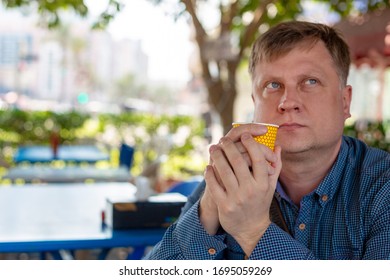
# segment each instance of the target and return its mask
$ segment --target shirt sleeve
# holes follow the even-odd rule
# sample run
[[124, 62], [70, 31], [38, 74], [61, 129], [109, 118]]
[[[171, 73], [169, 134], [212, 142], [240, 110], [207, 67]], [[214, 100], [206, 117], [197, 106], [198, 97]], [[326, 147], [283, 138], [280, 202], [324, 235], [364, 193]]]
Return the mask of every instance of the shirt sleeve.
[[365, 242], [363, 259], [374, 260], [390, 260], [390, 193], [390, 179], [388, 179], [387, 183], [383, 184], [372, 201], [368, 200], [367, 204], [371, 206], [368, 209], [362, 216], [369, 222], [363, 223], [366, 224], [367, 237], [367, 241]]
[[271, 224], [266, 231], [254, 249], [248, 259], [255, 260], [300, 260], [315, 259], [315, 258], [311, 251], [302, 244], [300, 243], [287, 233], [280, 228], [276, 224], [272, 223]]
[[217, 234], [212, 236], [207, 233], [200, 222], [198, 213], [199, 201], [197, 201], [179, 220], [168, 228], [162, 240], [156, 245], [144, 259], [167, 260], [183, 259], [190, 260], [202, 260], [223, 259], [225, 248], [226, 250], [226, 245], [224, 244], [225, 234]]

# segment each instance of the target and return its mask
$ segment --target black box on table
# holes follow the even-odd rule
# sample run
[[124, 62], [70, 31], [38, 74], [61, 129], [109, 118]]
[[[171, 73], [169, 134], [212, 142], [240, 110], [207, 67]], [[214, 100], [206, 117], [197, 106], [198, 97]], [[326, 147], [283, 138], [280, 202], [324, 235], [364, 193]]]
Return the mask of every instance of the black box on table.
[[115, 201], [107, 199], [106, 215], [105, 219], [108, 226], [114, 229], [118, 229], [167, 228], [179, 217], [182, 208], [185, 204], [188, 198], [178, 193], [165, 193], [163, 194], [153, 195], [145, 201]]

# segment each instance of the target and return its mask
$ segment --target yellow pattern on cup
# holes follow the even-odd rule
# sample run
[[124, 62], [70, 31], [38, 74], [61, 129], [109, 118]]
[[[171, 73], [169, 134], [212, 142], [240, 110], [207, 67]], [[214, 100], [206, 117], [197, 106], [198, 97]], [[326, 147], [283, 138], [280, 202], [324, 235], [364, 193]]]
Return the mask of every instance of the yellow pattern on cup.
[[[262, 135], [254, 136], [254, 138], [257, 142], [262, 144], [268, 147], [272, 150], [274, 150], [275, 142], [279, 126], [278, 125], [262, 123], [252, 123], [255, 124], [259, 124], [267, 126], [268, 131], [267, 132], [266, 134]], [[242, 124], [246, 124], [245, 123], [241, 123], [237, 122], [238, 123], [232, 123], [233, 127], [236, 127]]]

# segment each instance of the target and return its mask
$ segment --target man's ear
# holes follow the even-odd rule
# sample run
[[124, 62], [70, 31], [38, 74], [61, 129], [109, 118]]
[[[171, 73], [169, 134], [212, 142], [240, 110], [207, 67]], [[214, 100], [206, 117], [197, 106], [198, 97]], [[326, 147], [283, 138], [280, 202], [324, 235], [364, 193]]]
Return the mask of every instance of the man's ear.
[[343, 92], [343, 106], [344, 118], [345, 120], [351, 117], [350, 109], [352, 98], [352, 86], [348, 85], [344, 87]]

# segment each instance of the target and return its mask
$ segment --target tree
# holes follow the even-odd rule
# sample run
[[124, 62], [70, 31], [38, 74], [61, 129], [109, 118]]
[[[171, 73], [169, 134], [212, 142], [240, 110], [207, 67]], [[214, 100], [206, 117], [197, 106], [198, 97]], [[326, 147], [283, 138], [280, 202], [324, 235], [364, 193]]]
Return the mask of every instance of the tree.
[[[241, 63], [260, 28], [267, 28], [267, 25], [289, 19], [300, 13], [301, 9], [298, 1], [280, 1], [266, 0], [262, 1], [256, 0], [242, 1], [238, 0], [234, 1], [214, 1], [219, 12], [219, 25], [207, 30], [201, 16], [202, 12], [202, 5], [206, 4], [210, 5], [210, 1], [178, 0], [183, 6], [179, 14], [186, 14], [190, 16], [195, 33], [195, 40], [198, 46], [200, 62], [202, 73], [202, 78], [208, 93], [208, 101], [211, 106], [218, 114], [221, 120], [224, 133], [230, 130], [233, 119], [234, 104], [237, 96], [237, 72]], [[154, 0], [157, 5], [164, 1]]]
[[[302, 1], [298, 0], [232, 0], [228, 1], [220, 0], [209, 1], [205, 0], [177, 0], [177, 11], [175, 16], [188, 15], [195, 30], [195, 40], [198, 46], [203, 80], [208, 92], [208, 100], [210, 104], [219, 115], [225, 133], [231, 129], [235, 99], [237, 95], [237, 83], [236, 76], [241, 62], [247, 57], [249, 48], [258, 34], [266, 30], [271, 26], [284, 20], [295, 19], [302, 14]], [[330, 1], [318, 0], [314, 2], [323, 2], [328, 4], [329, 10], [338, 13], [342, 18], [352, 13], [362, 13], [390, 5], [388, 1], [362, 1], [342, 0]], [[219, 12], [219, 25], [207, 29], [201, 14], [205, 12], [205, 4], [209, 10], [213, 4]], [[158, 5], [168, 1], [165, 0], [148, 0]]]
[[[174, 10], [174, 16], [188, 16], [195, 31], [195, 40], [199, 49], [202, 78], [208, 92], [208, 100], [211, 106], [219, 114], [225, 133], [230, 129], [233, 118], [233, 111], [237, 93], [237, 72], [242, 61], [247, 57], [249, 48], [258, 34], [263, 32], [273, 25], [284, 20], [295, 19], [303, 13], [302, 4], [305, 0], [175, 0], [147, 0], [156, 4], [173, 4], [169, 8], [170, 12]], [[63, 0], [59, 1], [45, 0], [1, 0], [7, 8], [21, 7], [35, 7], [39, 13], [45, 17], [51, 25], [59, 24], [59, 16], [58, 12], [62, 9], [70, 9], [82, 16], [88, 15], [88, 9], [84, 0]], [[322, 2], [327, 4], [330, 11], [337, 12], [342, 18], [352, 13], [357, 14], [390, 6], [390, 2], [386, 0], [378, 0], [374, 1], [366, 0], [355, 1], [351, 0], [336, 0], [332, 1], [322, 0], [313, 0], [313, 2]], [[115, 0], [108, 0], [108, 6], [96, 22], [95, 27], [105, 27], [116, 14], [121, 11], [125, 1]], [[208, 27], [203, 16], [206, 9], [214, 8], [219, 12], [219, 22], [216, 26]]]
[[[85, 0], [55, 0], [57, 1], [49, 0], [1, 0], [1, 2], [5, 8], [18, 8], [28, 13], [37, 12], [39, 13], [43, 24], [49, 27], [57, 27], [60, 23], [60, 11], [72, 11], [81, 17], [85, 17], [88, 15], [89, 11]], [[98, 17], [93, 25], [94, 28], [106, 28], [110, 22], [122, 9], [124, 5], [122, 0], [107, 0], [107, 7]]]

